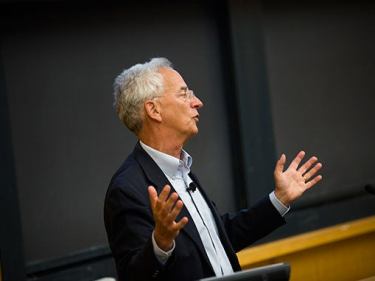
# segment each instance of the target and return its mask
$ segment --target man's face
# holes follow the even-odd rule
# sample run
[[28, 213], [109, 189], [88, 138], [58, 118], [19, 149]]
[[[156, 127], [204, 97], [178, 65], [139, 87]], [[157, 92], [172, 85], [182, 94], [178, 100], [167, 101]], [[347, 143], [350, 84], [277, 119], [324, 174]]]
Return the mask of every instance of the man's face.
[[162, 124], [173, 132], [177, 138], [182, 138], [186, 140], [198, 133], [197, 123], [199, 122], [199, 116], [198, 109], [202, 107], [203, 103], [189, 90], [185, 82], [179, 73], [172, 69], [166, 68], [162, 68], [160, 71], [164, 78], [164, 93], [162, 97], [158, 99], [160, 106], [160, 112], [162, 119]]

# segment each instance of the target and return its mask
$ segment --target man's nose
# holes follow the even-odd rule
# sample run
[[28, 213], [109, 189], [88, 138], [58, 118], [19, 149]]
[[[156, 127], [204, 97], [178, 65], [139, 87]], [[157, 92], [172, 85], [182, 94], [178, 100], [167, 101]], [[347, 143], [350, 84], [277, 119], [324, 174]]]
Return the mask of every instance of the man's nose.
[[195, 95], [191, 102], [191, 106], [194, 108], [200, 109], [199, 108], [203, 107], [203, 102], [196, 96]]

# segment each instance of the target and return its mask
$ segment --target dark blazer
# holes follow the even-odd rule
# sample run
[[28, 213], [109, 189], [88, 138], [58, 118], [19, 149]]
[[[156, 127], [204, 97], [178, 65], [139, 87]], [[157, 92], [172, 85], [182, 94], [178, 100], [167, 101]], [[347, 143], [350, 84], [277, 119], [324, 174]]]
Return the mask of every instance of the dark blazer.
[[[215, 275], [205, 251], [204, 247], [190, 215], [184, 206], [177, 220], [185, 216], [189, 217], [189, 222], [182, 230], [175, 240], [176, 245], [172, 255], [164, 266], [159, 263], [154, 254], [151, 237], [154, 227], [154, 223], [147, 189], [149, 185], [153, 185], [159, 193], [166, 184], [171, 185], [162, 171], [137, 142], [136, 147], [112, 178], [106, 195], [104, 211], [105, 225], [109, 242], [116, 264], [118, 275], [120, 281], [174, 280], [183, 281], [190, 281]], [[206, 200], [214, 216], [222, 243], [234, 270], [239, 272], [240, 266], [235, 253], [266, 235], [279, 226], [286, 223], [267, 197], [252, 208], [233, 215], [227, 214], [220, 216], [215, 206], [208, 198], [195, 175], [191, 172], [190, 176], [195, 183]]]

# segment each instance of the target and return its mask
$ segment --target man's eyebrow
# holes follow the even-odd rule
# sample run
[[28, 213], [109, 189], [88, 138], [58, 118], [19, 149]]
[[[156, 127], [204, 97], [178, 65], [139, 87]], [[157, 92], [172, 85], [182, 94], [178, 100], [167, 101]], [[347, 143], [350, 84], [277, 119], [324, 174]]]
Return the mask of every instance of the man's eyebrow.
[[188, 87], [186, 86], [182, 86], [181, 88], [180, 86], [180, 91], [187, 91], [188, 89]]

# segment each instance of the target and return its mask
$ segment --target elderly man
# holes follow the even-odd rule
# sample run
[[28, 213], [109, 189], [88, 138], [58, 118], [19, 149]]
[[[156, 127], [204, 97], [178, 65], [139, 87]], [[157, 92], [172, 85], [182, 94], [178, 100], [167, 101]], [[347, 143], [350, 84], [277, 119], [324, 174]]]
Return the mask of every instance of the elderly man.
[[284, 172], [284, 166], [286, 159], [284, 153], [276, 164], [274, 175], [275, 187], [274, 191], [253, 207], [233, 215], [220, 215], [215, 206], [206, 195], [196, 176], [191, 171], [192, 158], [182, 147], [193, 136], [198, 133], [199, 110], [203, 105], [202, 101], [189, 89], [180, 74], [172, 68], [171, 64], [166, 58], [154, 58], [150, 62], [135, 65], [122, 73], [115, 79], [114, 90], [115, 106], [120, 119], [139, 139], [133, 151], [114, 175], [110, 183], [105, 200], [105, 222], [109, 243], [115, 259], [119, 280], [170, 280], [189, 281], [211, 276], [222, 276], [241, 270], [235, 253], [285, 223], [283, 216], [289, 209], [290, 204], [323, 178], [315, 175], [322, 166], [315, 156], [301, 164], [305, 152], [300, 152]]

